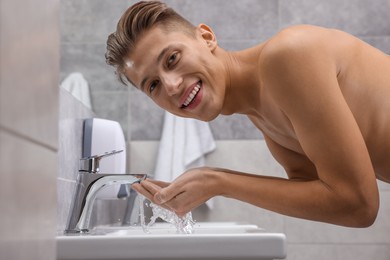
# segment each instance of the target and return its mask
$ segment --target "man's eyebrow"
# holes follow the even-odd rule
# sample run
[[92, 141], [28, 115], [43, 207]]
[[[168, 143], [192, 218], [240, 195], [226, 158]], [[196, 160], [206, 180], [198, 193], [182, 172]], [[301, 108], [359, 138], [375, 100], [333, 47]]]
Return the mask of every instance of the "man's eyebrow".
[[157, 63], [160, 63], [161, 61], [161, 60], [165, 54], [170, 48], [172, 46], [168, 46], [164, 48], [160, 53], [157, 59]]
[[[157, 64], [161, 62], [162, 59], [166, 53], [170, 48], [172, 46], [168, 46], [164, 48], [160, 53], [157, 58]], [[142, 80], [140, 84], [140, 87], [143, 92], [145, 87], [146, 86], [144, 86], [147, 81], [149, 77], [148, 76]]]

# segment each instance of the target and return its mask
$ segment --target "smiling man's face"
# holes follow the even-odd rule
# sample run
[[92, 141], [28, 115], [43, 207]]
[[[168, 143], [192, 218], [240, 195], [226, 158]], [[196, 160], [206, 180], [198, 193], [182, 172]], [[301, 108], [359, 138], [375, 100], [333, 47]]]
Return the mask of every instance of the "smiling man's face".
[[127, 57], [125, 65], [125, 75], [142, 91], [152, 98], [154, 102], [164, 109], [179, 116], [195, 118], [205, 121], [209, 121], [218, 116], [222, 108], [225, 88], [225, 80], [222, 73], [223, 68], [216, 57], [214, 52], [217, 47], [215, 39], [211, 37], [212, 31], [205, 25], [196, 28], [195, 38], [186, 33], [177, 30], [168, 32], [158, 26], [151, 29], [142, 35], [131, 54]]

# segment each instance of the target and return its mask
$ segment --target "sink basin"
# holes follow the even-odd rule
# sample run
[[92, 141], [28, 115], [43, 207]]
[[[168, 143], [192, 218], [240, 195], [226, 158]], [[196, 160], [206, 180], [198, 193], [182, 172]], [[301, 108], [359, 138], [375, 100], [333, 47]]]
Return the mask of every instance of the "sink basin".
[[127, 259], [210, 259], [282, 259], [286, 257], [286, 239], [284, 234], [278, 233], [268, 233], [254, 225], [250, 225], [227, 222], [204, 222], [195, 224], [193, 234], [178, 234], [173, 226], [167, 223], [157, 223], [149, 229], [150, 233], [145, 233], [141, 227], [101, 227], [91, 231], [91, 234], [64, 235], [57, 236], [57, 259], [61, 260], [70, 259], [108, 259], [112, 260]]

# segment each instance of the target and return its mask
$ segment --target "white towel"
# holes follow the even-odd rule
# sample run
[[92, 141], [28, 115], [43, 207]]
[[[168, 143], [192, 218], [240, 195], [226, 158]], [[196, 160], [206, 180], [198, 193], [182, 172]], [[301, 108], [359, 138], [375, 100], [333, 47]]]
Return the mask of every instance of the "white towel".
[[[204, 166], [205, 160], [205, 155], [215, 150], [216, 146], [213, 136], [208, 123], [190, 118], [184, 118], [178, 117], [168, 112], [165, 112], [164, 124], [158, 154], [154, 177], [158, 180], [170, 182], [179, 176], [187, 170], [191, 168]], [[206, 204], [212, 209], [213, 204], [210, 199]]]
[[87, 108], [92, 109], [91, 103], [90, 92], [89, 88], [88, 83], [85, 79], [82, 74], [78, 72], [75, 72], [70, 74], [65, 78], [61, 84], [61, 87], [68, 91], [69, 92], [76, 98], [84, 104]]

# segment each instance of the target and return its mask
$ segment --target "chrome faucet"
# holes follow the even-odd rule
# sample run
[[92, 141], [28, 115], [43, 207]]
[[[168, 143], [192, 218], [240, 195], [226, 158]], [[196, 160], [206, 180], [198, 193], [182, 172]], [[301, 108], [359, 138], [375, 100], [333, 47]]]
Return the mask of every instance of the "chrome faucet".
[[146, 178], [146, 174], [119, 174], [99, 173], [99, 163], [102, 158], [124, 151], [113, 151], [109, 153], [105, 153], [104, 155], [97, 155], [80, 159], [80, 167], [76, 187], [76, 191], [73, 197], [72, 206], [67, 228], [66, 228], [65, 233], [85, 233], [89, 231], [89, 222], [90, 222], [93, 205], [99, 190], [106, 186], [109, 186], [115, 184], [132, 184], [140, 181]]

